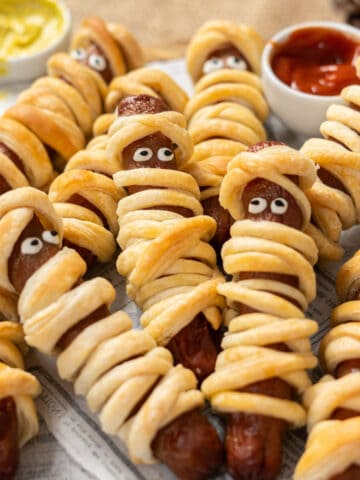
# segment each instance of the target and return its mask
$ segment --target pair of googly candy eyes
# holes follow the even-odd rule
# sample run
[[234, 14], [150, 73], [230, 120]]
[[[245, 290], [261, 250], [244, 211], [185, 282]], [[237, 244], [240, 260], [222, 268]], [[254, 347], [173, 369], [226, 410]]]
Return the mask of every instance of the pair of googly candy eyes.
[[[87, 61], [89, 66], [95, 70], [101, 72], [105, 70], [107, 65], [105, 59], [102, 55], [93, 53], [89, 57]], [[78, 61], [82, 61], [86, 60], [87, 56], [87, 54], [86, 50], [82, 48], [78, 48], [78, 49], [72, 51], [71, 54], [72, 58], [73, 58]]]
[[228, 56], [225, 60], [220, 58], [215, 57], [211, 58], [204, 63], [203, 69], [203, 73], [206, 74], [225, 68], [235, 69], [244, 71], [247, 70], [247, 65], [245, 61], [241, 57], [237, 56]]
[[21, 247], [21, 253], [25, 255], [34, 255], [40, 252], [44, 246], [44, 242], [54, 245], [60, 245], [60, 240], [59, 236], [57, 232], [52, 230], [52, 231], [47, 230], [42, 233], [42, 238], [36, 237], [31, 237], [27, 238], [22, 242]]
[[[149, 161], [154, 155], [154, 151], [150, 148], [138, 148], [135, 152], [133, 156], [133, 160], [137, 162], [142, 162]], [[160, 148], [157, 152], [157, 159], [162, 162], [168, 162], [173, 160], [174, 158], [174, 152], [168, 148], [164, 147], [166, 148]]]
[[[259, 214], [265, 211], [268, 207], [268, 203], [266, 199], [262, 197], [255, 197], [249, 202], [248, 209], [249, 214]], [[271, 201], [270, 208], [271, 212], [276, 215], [282, 215], [286, 213], [288, 209], [288, 204], [287, 200], [281, 197], [279, 197]]]

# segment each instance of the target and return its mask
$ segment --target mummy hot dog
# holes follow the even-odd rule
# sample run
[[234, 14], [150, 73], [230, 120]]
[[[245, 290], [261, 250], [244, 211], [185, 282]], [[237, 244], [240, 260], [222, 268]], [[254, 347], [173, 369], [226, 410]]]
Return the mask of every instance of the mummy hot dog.
[[[16, 299], [14, 295], [14, 289], [10, 288], [3, 270], [7, 271], [7, 257], [9, 253], [6, 245], [3, 241], [0, 245], [2, 274], [0, 274], [0, 478], [7, 480], [14, 478], [19, 456], [19, 448], [36, 435], [38, 428], [38, 421], [33, 400], [40, 392], [40, 386], [37, 380], [30, 374], [24, 371], [23, 356], [27, 351], [21, 326], [17, 322]], [[0, 200], [0, 237], [16, 241], [16, 234], [11, 227], [14, 219], [19, 226], [30, 213], [26, 206], [19, 211], [16, 219], [10, 215], [4, 217], [6, 209]]]
[[218, 286], [218, 291], [227, 297], [229, 329], [222, 342], [223, 352], [218, 356], [215, 372], [203, 382], [202, 389], [215, 410], [227, 416], [226, 444], [228, 472], [236, 479], [275, 479], [281, 465], [282, 438], [288, 426], [299, 427], [306, 423], [306, 411], [295, 399], [295, 391], [299, 395], [311, 384], [305, 370], [316, 366], [316, 359], [311, 352], [309, 337], [318, 329], [316, 323], [304, 318], [304, 312], [315, 295], [315, 276], [312, 266], [317, 261], [317, 250], [313, 240], [301, 231], [308, 225], [310, 217], [310, 205], [302, 190], [308, 188], [315, 179], [316, 172], [314, 164], [297, 152], [278, 142], [258, 144], [235, 157], [230, 163], [220, 191], [220, 201], [236, 221], [231, 229], [231, 238], [222, 249], [224, 270], [233, 276], [233, 281]]
[[[48, 63], [48, 76], [36, 80], [31, 87], [20, 95], [16, 104], [6, 111], [4, 116], [0, 119], [0, 194], [15, 188], [31, 185], [37, 188], [46, 189], [55, 175], [54, 169], [62, 170], [71, 156], [84, 147], [86, 138], [90, 136], [95, 119], [103, 112], [107, 85], [106, 80], [110, 81], [115, 75], [123, 74], [129, 69], [139, 67], [142, 63], [142, 52], [135, 39], [121, 25], [107, 24], [97, 17], [90, 17], [84, 20], [83, 25], [73, 42], [72, 55], [61, 53], [52, 56]], [[102, 70], [104, 63], [106, 68]]]
[[226, 68], [253, 72], [259, 75], [260, 71], [260, 56], [264, 43], [260, 36], [251, 28], [245, 25], [241, 25], [228, 21], [209, 21], [204, 24], [195, 34], [191, 40], [186, 59], [189, 72], [194, 82], [197, 82], [202, 76], [218, 70]]
[[222, 299], [216, 292], [216, 287], [221, 279], [216, 269], [216, 255], [208, 243], [215, 230], [214, 220], [202, 215], [197, 184], [189, 174], [177, 170], [191, 154], [192, 146], [190, 138], [185, 129], [185, 118], [179, 113], [167, 110], [167, 106], [158, 98], [142, 95], [124, 98], [117, 107], [119, 117], [112, 125], [109, 132], [108, 156], [119, 160], [122, 171], [114, 175], [115, 184], [127, 190], [127, 196], [119, 201], [118, 214], [120, 232], [117, 240], [123, 251], [117, 261], [118, 272], [128, 278], [127, 291], [144, 312], [141, 318], [141, 323], [160, 345], [167, 345], [177, 361], [192, 369], [200, 379], [211, 373], [214, 366], [217, 350], [214, 334], [221, 324]]
[[52, 165], [45, 149], [40, 140], [29, 130], [20, 123], [8, 118], [0, 117], [0, 194], [9, 190], [25, 186], [31, 184], [40, 189], [52, 179], [54, 174]]
[[[89, 265], [96, 259], [103, 262], [109, 261], [115, 250], [115, 238], [118, 232], [118, 223], [116, 217], [116, 207], [119, 200], [126, 193], [114, 186], [112, 179], [108, 178], [121, 169], [120, 164], [116, 158], [111, 158], [105, 154], [108, 141], [107, 134], [108, 129], [115, 117], [115, 113], [104, 115], [98, 118], [94, 125], [94, 132], [101, 135], [89, 143], [86, 149], [76, 153], [67, 164], [65, 172], [57, 177], [50, 187], [49, 196], [54, 203], [57, 213], [62, 217], [64, 224], [64, 244], [76, 249]], [[161, 98], [168, 110], [170, 105], [180, 109], [184, 107], [187, 96], [171, 79], [167, 74], [158, 70], [145, 68], [136, 70], [122, 77], [117, 77], [114, 81], [107, 98], [109, 102], [123, 98], [128, 93], [146, 92], [150, 91], [156, 98]], [[157, 87], [158, 94], [154, 93]]]
[[318, 246], [320, 256], [327, 259], [335, 260], [340, 258], [344, 253], [342, 247], [338, 244], [341, 232], [359, 222], [360, 216], [360, 192], [359, 188], [360, 150], [360, 86], [353, 85], [343, 89], [341, 96], [345, 105], [331, 105], [326, 113], [327, 120], [321, 124], [320, 130], [325, 139], [310, 139], [303, 146], [301, 151], [319, 164], [318, 179], [307, 194], [312, 206], [313, 216], [308, 232], [315, 240]]
[[[84, 259], [89, 267], [94, 261], [109, 262], [113, 256], [116, 246], [114, 238], [118, 232], [118, 225], [116, 219], [116, 210], [117, 202], [126, 194], [116, 188], [111, 178], [107, 176], [109, 171], [118, 171], [108, 162], [104, 162], [102, 167], [98, 166], [104, 155], [97, 151], [91, 152], [86, 155], [87, 151], [82, 151], [73, 161], [63, 174], [57, 177], [50, 186], [49, 197], [54, 204], [57, 214], [63, 219], [64, 229], [64, 245], [75, 249]], [[85, 161], [89, 170], [79, 169], [81, 159]], [[94, 161], [89, 164], [88, 157]], [[101, 171], [92, 171], [97, 168]]]
[[6, 321], [0, 321], [0, 479], [9, 480], [15, 478], [19, 455], [19, 449], [38, 433], [38, 420], [33, 400], [40, 392], [40, 385], [34, 376], [24, 371], [23, 356], [26, 350], [22, 329], [20, 325]]
[[[140, 67], [143, 62], [143, 53], [141, 48], [134, 37], [121, 25], [104, 22], [101, 18], [93, 16], [84, 19], [80, 29], [75, 35], [71, 47], [70, 55], [62, 54], [55, 55], [50, 59], [48, 67], [50, 76], [64, 80], [67, 85], [71, 86], [80, 93], [90, 110], [90, 122], [86, 122], [86, 135], [90, 134], [93, 121], [103, 112], [103, 100], [107, 91], [107, 85], [115, 76], [124, 74], [129, 70]], [[77, 120], [84, 123], [88, 118], [88, 114], [83, 108], [81, 115], [77, 115]], [[71, 89], [67, 89], [66, 96], [70, 97]], [[60, 87], [59, 82], [53, 86]]]
[[359, 300], [360, 256], [358, 251], [352, 258], [341, 267], [337, 279], [337, 292], [340, 299], [343, 303], [333, 310], [331, 321], [332, 328], [322, 341], [320, 349], [320, 357], [323, 370], [328, 373], [315, 385], [309, 388], [304, 396], [305, 406], [309, 409], [308, 420], [308, 428], [310, 434], [305, 451], [296, 468], [294, 480], [309, 480], [315, 478], [323, 480], [352, 480], [360, 477], [360, 453], [359, 449], [360, 435], [360, 379], [359, 330], [358, 315], [360, 304]]
[[231, 158], [256, 143], [265, 140], [266, 134], [263, 124], [268, 114], [268, 108], [262, 93], [262, 87], [260, 77], [260, 58], [263, 45], [263, 41], [254, 30], [244, 25], [238, 25], [231, 22], [211, 21], [200, 28], [191, 41], [187, 53], [187, 68], [195, 83], [195, 94], [186, 106], [185, 113], [189, 121], [189, 131], [195, 146], [194, 153], [185, 169], [195, 177], [201, 189], [201, 199], [205, 212], [217, 220], [218, 228], [212, 243], [219, 252], [222, 245], [229, 237], [231, 218], [227, 211], [220, 206], [218, 198], [221, 182], [226, 172], [227, 165]]
[[65, 247], [61, 249], [62, 225], [46, 195], [32, 188], [26, 188], [4, 194], [0, 199], [0, 244], [3, 249], [0, 271], [2, 289], [20, 293], [18, 307], [27, 342], [46, 354], [58, 354], [57, 364], [60, 376], [74, 383], [76, 393], [84, 395], [91, 410], [98, 413], [105, 432], [120, 436], [128, 447], [132, 460], [141, 463], [154, 463], [159, 460], [164, 461], [181, 479], [205, 479], [215, 472], [222, 460], [222, 447], [215, 430], [199, 411], [203, 404], [203, 395], [196, 389], [196, 379], [193, 373], [181, 366], [173, 367], [172, 357], [169, 351], [156, 345], [152, 337], [145, 332], [132, 330], [131, 320], [122, 312], [110, 314], [108, 307], [115, 298], [115, 290], [103, 277], [83, 282], [82, 277], [86, 270], [86, 264], [74, 250]]
[[110, 23], [106, 23], [98, 17], [92, 16], [84, 19], [81, 28], [74, 37], [71, 46], [71, 56], [76, 60], [88, 66], [102, 76], [107, 84], [116, 76], [125, 74], [128, 71], [141, 67], [144, 61], [143, 51], [137, 41], [125, 27], [119, 24]]

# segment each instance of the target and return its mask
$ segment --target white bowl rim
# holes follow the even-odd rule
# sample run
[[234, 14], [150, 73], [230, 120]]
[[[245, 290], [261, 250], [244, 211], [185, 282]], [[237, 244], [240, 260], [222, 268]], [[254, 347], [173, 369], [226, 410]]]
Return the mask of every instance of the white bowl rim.
[[64, 39], [69, 33], [71, 28], [72, 22], [72, 16], [70, 11], [66, 4], [61, 0], [52, 0], [59, 8], [63, 16], [65, 23], [64, 29], [56, 40], [49, 45], [45, 48], [40, 51], [25, 55], [24, 56], [12, 57], [7, 58], [4, 63], [9, 65], [13, 65], [24, 61], [28, 61], [32, 59], [36, 59], [37, 57], [45, 55], [50, 52], [57, 48], [57, 47]]
[[287, 91], [300, 98], [315, 99], [318, 101], [327, 102], [330, 100], [340, 99], [340, 95], [319, 95], [308, 93], [293, 89], [278, 78], [272, 68], [270, 62], [270, 58], [273, 51], [275, 42], [281, 43], [283, 41], [292, 33], [297, 30], [313, 27], [327, 28], [346, 33], [352, 36], [359, 37], [360, 41], [360, 30], [354, 27], [341, 22], [318, 20], [320, 21], [311, 21], [294, 24], [283, 29], [278, 32], [267, 41], [262, 54], [262, 75], [266, 70], [266, 73], [277, 86]]

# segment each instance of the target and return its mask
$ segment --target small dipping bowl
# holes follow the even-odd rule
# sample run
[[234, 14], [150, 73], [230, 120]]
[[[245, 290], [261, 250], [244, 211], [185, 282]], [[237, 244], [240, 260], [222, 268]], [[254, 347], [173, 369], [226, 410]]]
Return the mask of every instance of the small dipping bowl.
[[325, 119], [327, 110], [330, 105], [336, 103], [343, 103], [339, 95], [319, 95], [310, 93], [306, 93], [291, 87], [279, 79], [272, 67], [272, 61], [281, 44], [285, 44], [290, 37], [294, 32], [309, 28], [331, 29], [335, 32], [341, 33], [353, 40], [360, 43], [360, 30], [345, 24], [333, 22], [319, 21], [315, 22], [307, 22], [294, 25], [280, 31], [267, 42], [262, 55], [262, 70], [263, 86], [266, 97], [272, 110], [282, 121], [288, 128], [300, 134], [308, 136], [319, 136], [320, 125]]
[[[42, 6], [42, 3], [56, 6], [63, 20], [61, 32], [57, 34], [53, 40], [50, 37], [39, 50], [34, 52], [24, 53], [13, 56], [9, 55], [4, 58], [0, 55], [0, 85], [10, 84], [16, 82], [26, 82], [42, 75], [46, 72], [46, 64], [49, 57], [53, 54], [59, 51], [63, 51], [67, 49], [69, 43], [71, 30], [71, 13], [64, 3], [60, 0], [36, 0], [33, 2], [29, 1], [29, 5], [35, 8], [36, 5]], [[1, 14], [1, 3], [0, 5], [0, 16]]]

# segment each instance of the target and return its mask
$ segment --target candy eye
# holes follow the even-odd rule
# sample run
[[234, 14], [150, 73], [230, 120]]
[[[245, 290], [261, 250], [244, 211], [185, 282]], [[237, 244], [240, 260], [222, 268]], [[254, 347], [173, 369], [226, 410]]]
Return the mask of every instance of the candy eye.
[[104, 71], [106, 67], [106, 61], [103, 56], [96, 54], [91, 54], [88, 61], [90, 67], [100, 72]]
[[230, 68], [234, 69], [243, 70], [243, 71], [247, 70], [247, 66], [245, 61], [241, 57], [235, 56], [229, 56], [226, 61], [226, 65]]
[[271, 212], [274, 214], [281, 215], [286, 213], [288, 209], [288, 204], [287, 200], [281, 197], [274, 199], [271, 203]]
[[60, 243], [58, 232], [57, 232], [53, 230], [47, 230], [42, 233], [42, 239], [46, 242], [55, 245], [59, 245]]
[[165, 162], [172, 161], [174, 158], [174, 152], [171, 150], [167, 148], [160, 148], [157, 153], [157, 156], [160, 161]]
[[29, 237], [22, 242], [21, 247], [21, 253], [25, 255], [34, 255], [40, 252], [43, 246], [43, 242], [37, 237]]
[[224, 68], [224, 61], [221, 59], [215, 57], [206, 61], [203, 66], [203, 73], [206, 74], [210, 73], [217, 70]]
[[263, 212], [267, 207], [267, 200], [261, 197], [254, 197], [249, 203], [248, 208], [248, 212], [251, 214], [258, 214]]
[[76, 60], [79, 61], [81, 61], [85, 59], [86, 57], [86, 53], [85, 49], [81, 48], [77, 48], [79, 49], [72, 50], [71, 53], [71, 57]]
[[143, 162], [147, 161], [151, 159], [153, 155], [153, 151], [149, 148], [138, 148], [135, 152], [133, 156], [133, 160], [137, 162]]

